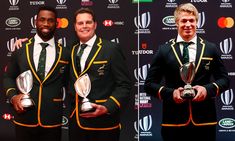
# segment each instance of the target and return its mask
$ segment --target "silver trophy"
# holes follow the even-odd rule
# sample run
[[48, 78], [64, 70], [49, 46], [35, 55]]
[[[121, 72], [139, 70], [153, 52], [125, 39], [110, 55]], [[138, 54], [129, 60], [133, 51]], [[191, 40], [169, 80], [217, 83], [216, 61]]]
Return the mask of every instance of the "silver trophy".
[[181, 78], [185, 83], [186, 85], [184, 86], [184, 90], [181, 94], [182, 99], [183, 98], [190, 99], [194, 97], [195, 95], [195, 91], [192, 87], [191, 84], [195, 76], [195, 64], [193, 62], [189, 62], [184, 64], [182, 64], [184, 65], [180, 67], [180, 72]]
[[79, 96], [83, 98], [82, 100], [80, 112], [82, 113], [89, 112], [93, 111], [94, 109], [91, 105], [91, 103], [87, 97], [90, 92], [91, 88], [91, 82], [88, 74], [87, 73], [78, 78], [74, 84], [74, 89], [75, 87], [76, 92]]
[[30, 70], [26, 71], [20, 74], [16, 79], [16, 83], [19, 90], [24, 94], [21, 100], [21, 103], [22, 105], [25, 109], [34, 107], [35, 105], [34, 101], [33, 100], [30, 96], [29, 92], [30, 92], [33, 86], [33, 78], [32, 74]]

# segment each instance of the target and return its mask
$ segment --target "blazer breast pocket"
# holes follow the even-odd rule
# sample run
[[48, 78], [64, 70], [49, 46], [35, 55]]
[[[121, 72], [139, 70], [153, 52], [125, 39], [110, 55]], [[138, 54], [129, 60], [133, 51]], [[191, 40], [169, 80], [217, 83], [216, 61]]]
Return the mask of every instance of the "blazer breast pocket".
[[213, 59], [214, 58], [208, 57], [202, 57], [201, 64], [201, 66], [205, 69], [203, 70], [210, 71], [211, 66]]
[[106, 60], [102, 60], [104, 61], [95, 61], [93, 62], [94, 70], [93, 70], [96, 75], [102, 77], [100, 76], [104, 76], [107, 72], [108, 68], [108, 61]]
[[60, 66], [59, 71], [60, 74], [64, 74], [66, 69], [67, 69], [69, 62], [67, 61], [60, 60], [59, 63], [59, 68]]

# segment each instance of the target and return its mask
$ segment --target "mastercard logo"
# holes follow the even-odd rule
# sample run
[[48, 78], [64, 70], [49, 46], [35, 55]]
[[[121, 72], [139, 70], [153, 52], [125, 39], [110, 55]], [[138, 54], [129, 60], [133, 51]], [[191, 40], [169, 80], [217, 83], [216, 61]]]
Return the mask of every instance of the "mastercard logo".
[[64, 18], [57, 18], [57, 28], [67, 28], [68, 26], [68, 19]]
[[219, 18], [217, 23], [220, 28], [232, 28], [234, 26], [234, 22], [233, 18], [229, 17], [222, 17], [220, 18]]

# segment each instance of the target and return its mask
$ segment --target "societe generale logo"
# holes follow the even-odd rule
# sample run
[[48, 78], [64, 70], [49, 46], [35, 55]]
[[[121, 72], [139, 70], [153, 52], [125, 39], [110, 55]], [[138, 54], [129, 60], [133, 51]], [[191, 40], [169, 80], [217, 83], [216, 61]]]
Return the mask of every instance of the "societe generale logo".
[[220, 17], [217, 22], [218, 26], [221, 28], [232, 28], [234, 25], [234, 21], [232, 17]]
[[113, 25], [113, 21], [111, 20], [104, 20], [103, 23], [104, 26], [112, 26]]

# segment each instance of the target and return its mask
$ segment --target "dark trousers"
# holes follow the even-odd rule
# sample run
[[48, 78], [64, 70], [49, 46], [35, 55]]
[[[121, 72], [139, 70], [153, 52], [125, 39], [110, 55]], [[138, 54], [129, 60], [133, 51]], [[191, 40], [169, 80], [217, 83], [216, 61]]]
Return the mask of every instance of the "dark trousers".
[[164, 141], [178, 141], [176, 140], [183, 141], [216, 141], [216, 125], [206, 126], [195, 126], [191, 124], [189, 126], [179, 127], [162, 127], [162, 132], [161, 130], [162, 136]]
[[51, 128], [35, 127], [25, 127], [16, 125], [15, 127], [16, 137], [16, 141], [61, 141], [61, 127]]
[[74, 118], [70, 119], [69, 128], [69, 141], [119, 141], [120, 131], [120, 129], [106, 130], [85, 130], [80, 128], [77, 124], [75, 116], [72, 117]]

